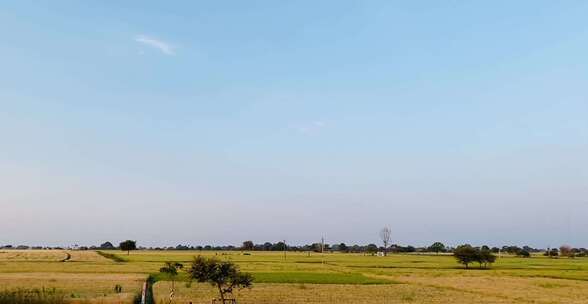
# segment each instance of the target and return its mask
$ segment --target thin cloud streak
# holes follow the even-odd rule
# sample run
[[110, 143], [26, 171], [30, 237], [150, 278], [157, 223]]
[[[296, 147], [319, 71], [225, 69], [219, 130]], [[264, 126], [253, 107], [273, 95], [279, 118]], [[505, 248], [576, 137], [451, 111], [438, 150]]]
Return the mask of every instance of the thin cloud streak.
[[159, 50], [163, 53], [167, 55], [175, 55], [175, 51], [176, 47], [169, 43], [146, 35], [138, 35], [133, 39], [137, 42], [153, 48], [155, 48]]

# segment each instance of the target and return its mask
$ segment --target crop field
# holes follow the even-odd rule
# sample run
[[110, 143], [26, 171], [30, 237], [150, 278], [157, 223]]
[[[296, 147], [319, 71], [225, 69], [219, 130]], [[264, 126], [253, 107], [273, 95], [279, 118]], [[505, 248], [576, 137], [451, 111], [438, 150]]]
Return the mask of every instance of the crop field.
[[[255, 280], [253, 288], [239, 291], [235, 294], [241, 303], [403, 303], [588, 303], [588, 258], [570, 259], [566, 258], [552, 259], [537, 255], [531, 258], [501, 257], [491, 268], [486, 270], [474, 268], [466, 270], [456, 263], [452, 256], [444, 255], [393, 254], [387, 257], [334, 253], [326, 254], [288, 253], [285, 259], [282, 253], [260, 252], [138, 251], [133, 252], [109, 251], [100, 252], [84, 251], [5, 250], [0, 252], [0, 289], [31, 288], [53, 288], [64, 292], [73, 303], [130, 303], [149, 274], [154, 275], [157, 280], [153, 288], [158, 303], [167, 303], [171, 283], [166, 276], [157, 273], [165, 261], [176, 261], [188, 265], [195, 255], [215, 256], [219, 259], [235, 262], [243, 271], [252, 273]], [[211, 285], [187, 281], [185, 274], [180, 274], [176, 283], [175, 303], [209, 303], [216, 295], [216, 291]], [[122, 293], [115, 292], [115, 285], [122, 286]]]

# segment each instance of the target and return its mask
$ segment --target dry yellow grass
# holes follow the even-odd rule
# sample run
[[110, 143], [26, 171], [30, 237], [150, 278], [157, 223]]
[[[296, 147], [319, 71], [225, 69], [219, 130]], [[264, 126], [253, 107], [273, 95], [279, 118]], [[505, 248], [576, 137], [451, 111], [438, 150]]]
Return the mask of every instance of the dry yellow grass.
[[71, 256], [70, 261], [75, 262], [109, 262], [111, 261], [107, 259], [102, 256], [101, 256], [94, 251], [68, 251], [68, 252]]
[[[128, 303], [132, 298], [140, 289], [145, 278], [143, 275], [131, 274], [92, 274], [84, 273], [80, 274], [64, 273], [0, 273], [0, 286], [4, 289], [27, 288], [54, 288], [61, 291], [65, 291], [68, 298], [75, 300], [85, 300], [90, 299], [104, 303]], [[114, 288], [117, 283], [123, 287], [123, 292], [119, 294], [114, 293]]]
[[[508, 303], [513, 303], [511, 300], [499, 297], [489, 296], [482, 297], [474, 293], [465, 293], [451, 289], [430, 287], [408, 284], [376, 285], [344, 285], [322, 284], [255, 284], [254, 288], [236, 293], [240, 304], [273, 304], [277, 303], [288, 304], [298, 304], [302, 303], [313, 304], [335, 303], [340, 304], [380, 304], [421, 303], [454, 303], [458, 304], [483, 303], [493, 304]], [[176, 294], [176, 303], [210, 304], [212, 298], [217, 297], [216, 290], [207, 284], [194, 284], [190, 287], [179, 283]], [[166, 282], [158, 282], [153, 290], [158, 295], [156, 303], [167, 303], [170, 283]]]
[[401, 277], [395, 277], [395, 279], [405, 283], [419, 286], [453, 290], [467, 293], [476, 294], [483, 298], [494, 297], [508, 299], [514, 303], [564, 303], [573, 304], [588, 303], [588, 282], [577, 280], [568, 280], [545, 278], [528, 278], [504, 276], [494, 276], [489, 274], [481, 276], [449, 276], [437, 277], [415, 276], [410, 275]]
[[65, 251], [61, 250], [0, 250], [0, 261], [9, 261], [13, 262], [20, 261], [60, 261], [66, 257]]
[[[327, 254], [323, 256], [300, 253], [289, 253], [286, 261], [281, 253], [263, 252], [254, 252], [247, 255], [239, 252], [159, 251], [139, 251], [128, 254], [118, 251], [108, 251], [123, 258], [124, 262], [117, 262], [103, 257], [92, 251], [25, 251], [11, 250], [0, 252], [0, 288], [42, 287], [59, 289], [73, 296], [72, 300], [106, 304], [129, 303], [133, 295], [139, 291], [142, 283], [148, 274], [158, 272], [164, 261], [178, 261], [188, 265], [195, 255], [201, 254], [235, 262], [245, 271], [252, 273], [257, 279], [253, 289], [241, 291], [237, 294], [240, 304], [256, 304], [273, 303], [298, 304], [341, 303], [345, 304], [448, 303], [464, 304], [527, 303], [545, 304], [560, 303], [573, 304], [588, 303], [588, 259], [551, 259], [540, 257], [525, 259], [510, 257], [500, 259], [490, 270], [462, 269], [452, 257], [442, 256], [393, 255], [383, 258], [352, 254]], [[193, 284], [188, 289], [185, 282], [180, 282], [175, 303], [208, 303], [216, 296], [216, 290], [207, 284]], [[153, 287], [157, 299], [166, 303], [170, 282], [159, 282]], [[361, 278], [383, 279], [375, 285], [362, 285], [367, 281]], [[117, 283], [123, 286], [123, 294], [115, 294], [114, 287]], [[68, 254], [72, 257], [66, 262], [61, 262]], [[345, 280], [337, 281], [341, 276], [345, 276]]]

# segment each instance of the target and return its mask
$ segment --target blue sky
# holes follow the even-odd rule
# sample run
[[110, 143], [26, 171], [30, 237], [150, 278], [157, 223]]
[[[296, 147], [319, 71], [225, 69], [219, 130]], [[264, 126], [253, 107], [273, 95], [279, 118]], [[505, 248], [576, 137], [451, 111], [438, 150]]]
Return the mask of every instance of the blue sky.
[[409, 1], [224, 1], [146, 2], [6, 1], [0, 7], [0, 137], [2, 141], [0, 152], [0, 243], [51, 244], [88, 244], [132, 238], [145, 245], [216, 244], [286, 240], [293, 243], [311, 243], [325, 236], [329, 242], [365, 243], [378, 241], [379, 228], [390, 225], [396, 243], [422, 245], [440, 240], [449, 244], [527, 244], [542, 247], [563, 245], [587, 246], [588, 180], [588, 21], [588, 3], [581, 1]]

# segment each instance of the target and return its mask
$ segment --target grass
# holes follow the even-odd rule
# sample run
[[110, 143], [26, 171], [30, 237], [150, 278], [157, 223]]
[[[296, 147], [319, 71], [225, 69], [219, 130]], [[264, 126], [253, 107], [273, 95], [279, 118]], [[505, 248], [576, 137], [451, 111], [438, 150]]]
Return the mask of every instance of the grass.
[[97, 251], [96, 253], [103, 257], [111, 260], [115, 262], [120, 263], [127, 262], [127, 260], [123, 258], [116, 254], [112, 253], [108, 253], [101, 251]]
[[[569, 303], [582, 303], [588, 296], [588, 259], [551, 259], [539, 256], [528, 259], [512, 257], [501, 257], [490, 270], [465, 270], [449, 255], [391, 255], [387, 257], [378, 257], [359, 254], [324, 254], [288, 253], [286, 260], [282, 253], [254, 252], [144, 251], [135, 251], [128, 255], [120, 251], [19, 251], [7, 250], [0, 253], [0, 289], [37, 288], [53, 288], [64, 293], [68, 301], [89, 301], [93, 303], [130, 303], [149, 274], [153, 274], [158, 282], [153, 287], [157, 301], [166, 300], [170, 285], [167, 277], [157, 274], [164, 261], [177, 261], [188, 265], [195, 255], [215, 256], [219, 259], [235, 262], [243, 271], [251, 273], [255, 279], [254, 288], [238, 292], [239, 303], [399, 303]], [[178, 279], [176, 297], [176, 303], [209, 303], [216, 290], [207, 284], [192, 283], [187, 287], [187, 276], [183, 272]], [[123, 287], [123, 293], [115, 293], [114, 288], [117, 284]], [[71, 255], [65, 264], [61, 262], [67, 255]]]
[[63, 293], [59, 293], [54, 289], [20, 289], [0, 291], [0, 304], [62, 304], [66, 303], [65, 296]]
[[312, 273], [304, 272], [255, 272], [253, 275], [256, 283], [280, 283], [299, 284], [303, 283], [310, 284], [357, 284], [361, 285], [378, 284], [389, 284], [393, 283], [391, 280], [370, 278], [358, 273], [330, 273], [310, 272]]

